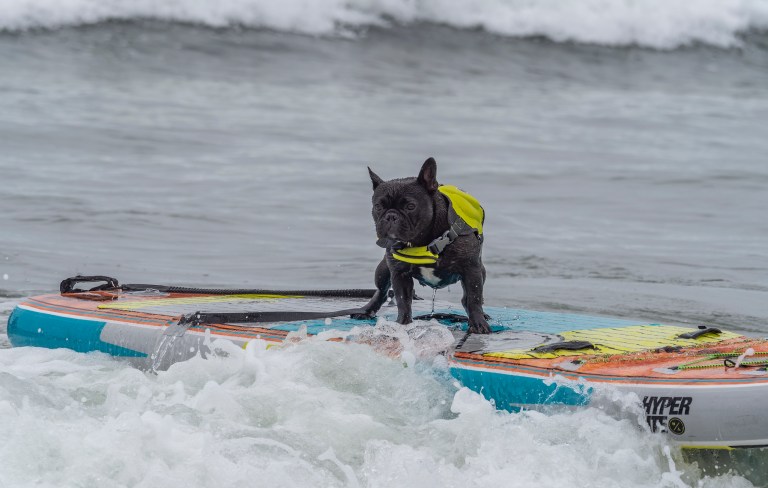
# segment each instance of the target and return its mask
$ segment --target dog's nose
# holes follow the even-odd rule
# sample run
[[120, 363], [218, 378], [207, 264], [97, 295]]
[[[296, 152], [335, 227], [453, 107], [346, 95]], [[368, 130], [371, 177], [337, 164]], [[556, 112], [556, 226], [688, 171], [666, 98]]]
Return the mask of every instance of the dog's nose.
[[385, 223], [386, 222], [391, 223], [395, 222], [399, 220], [399, 216], [394, 212], [389, 212], [388, 214], [384, 216]]

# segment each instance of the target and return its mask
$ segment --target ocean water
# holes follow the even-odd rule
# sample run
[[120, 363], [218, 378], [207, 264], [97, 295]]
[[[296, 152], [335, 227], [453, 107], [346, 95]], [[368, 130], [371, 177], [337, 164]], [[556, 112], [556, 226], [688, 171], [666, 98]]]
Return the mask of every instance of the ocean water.
[[[408, 367], [363, 348], [306, 341], [287, 351], [264, 351], [257, 346], [209, 361], [193, 360], [152, 376], [105, 356], [9, 347], [4, 330], [8, 314], [20, 297], [56, 290], [60, 280], [78, 273], [111, 275], [123, 282], [250, 287], [369, 287], [381, 250], [375, 246], [366, 165], [385, 178], [414, 175], [428, 155], [438, 159], [438, 181], [459, 186], [478, 197], [487, 211], [485, 249], [487, 304], [723, 327], [761, 337], [768, 332], [768, 3], [764, 0], [621, 0], [448, 2], [444, 0], [196, 1], [6, 0], [0, 8], [0, 416], [0, 486], [486, 486], [767, 486], [766, 453], [685, 453], [642, 430], [627, 398], [609, 398], [598, 408], [547, 414], [503, 414], [450, 380], [439, 357], [424, 357]], [[439, 291], [438, 298], [459, 301], [460, 288]]]

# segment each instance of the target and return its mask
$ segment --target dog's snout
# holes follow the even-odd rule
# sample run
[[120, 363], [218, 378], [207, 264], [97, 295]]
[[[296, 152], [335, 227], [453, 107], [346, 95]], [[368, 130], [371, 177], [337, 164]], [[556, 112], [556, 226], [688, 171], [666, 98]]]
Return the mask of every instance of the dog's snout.
[[399, 215], [395, 212], [388, 212], [384, 217], [385, 222], [393, 223], [399, 220]]
[[391, 210], [382, 215], [377, 224], [377, 234], [380, 236], [387, 236], [394, 239], [398, 239], [400, 237], [400, 229], [402, 222], [401, 216], [395, 211]]

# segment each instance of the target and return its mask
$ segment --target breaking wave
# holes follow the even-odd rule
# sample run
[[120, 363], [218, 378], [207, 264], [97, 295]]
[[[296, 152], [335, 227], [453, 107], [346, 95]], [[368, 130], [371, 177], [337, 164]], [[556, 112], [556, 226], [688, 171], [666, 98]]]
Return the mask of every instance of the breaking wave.
[[109, 21], [153, 20], [190, 23], [219, 28], [234, 27], [263, 28], [313, 35], [349, 36], [371, 26], [384, 27], [422, 23], [435, 23], [463, 29], [480, 29], [501, 36], [519, 37], [540, 36], [559, 42], [572, 42], [619, 46], [637, 45], [660, 49], [670, 49], [694, 43], [702, 43], [722, 47], [739, 46], [739, 35], [752, 30], [768, 30], [768, 3], [764, 0], [501, 0], [335, 0], [221, 0], [214, 2], [197, 0], [8, 0], [0, 11], [0, 30], [12, 32], [94, 24]]

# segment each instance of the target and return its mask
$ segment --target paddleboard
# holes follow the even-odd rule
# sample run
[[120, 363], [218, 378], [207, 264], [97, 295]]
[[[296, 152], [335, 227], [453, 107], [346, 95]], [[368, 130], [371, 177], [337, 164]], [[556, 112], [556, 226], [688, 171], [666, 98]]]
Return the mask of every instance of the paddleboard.
[[[683, 327], [610, 318], [494, 307], [485, 307], [494, 333], [488, 335], [468, 334], [461, 306], [427, 300], [414, 301], [414, 317], [423, 316], [440, 324], [451, 335], [445, 353], [452, 375], [463, 385], [482, 394], [501, 409], [513, 411], [523, 409], [576, 408], [591, 405], [599, 391], [609, 388], [635, 395], [650, 430], [668, 435], [670, 440], [688, 447], [713, 448], [759, 447], [768, 445], [768, 417], [763, 404], [768, 396], [768, 341], [708, 327]], [[225, 339], [243, 347], [255, 338], [277, 347], [296, 334], [323, 335], [333, 340], [349, 340], [350, 331], [372, 329], [376, 320], [355, 320], [346, 315], [322, 317], [340, 311], [360, 308], [368, 300], [363, 296], [311, 296], [287, 293], [248, 293], [241, 290], [206, 290], [140, 287], [122, 288], [115, 282], [94, 290], [73, 290], [23, 299], [11, 313], [6, 331], [13, 347], [67, 348], [85, 353], [99, 351], [131, 361], [144, 368], [160, 370], [195, 356], [209, 354], [212, 339]], [[392, 321], [398, 313], [392, 300], [378, 314]], [[304, 320], [278, 320], [286, 312], [318, 315]], [[226, 320], [216, 321], [216, 317], [243, 319], [246, 311], [249, 321]], [[396, 343], [388, 352], [398, 353]]]

